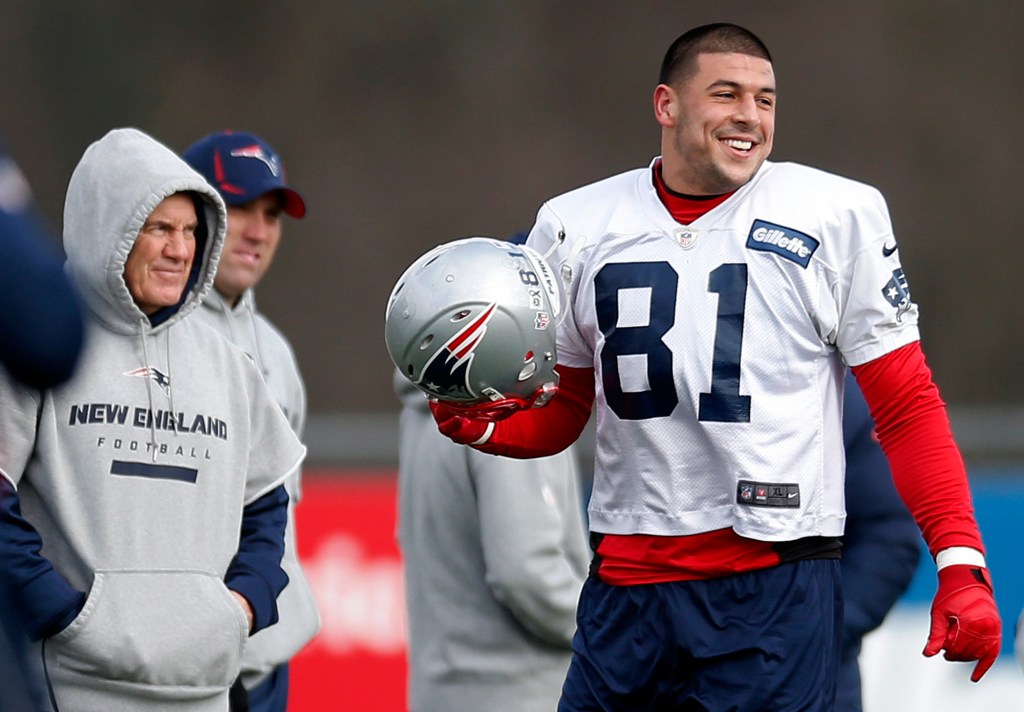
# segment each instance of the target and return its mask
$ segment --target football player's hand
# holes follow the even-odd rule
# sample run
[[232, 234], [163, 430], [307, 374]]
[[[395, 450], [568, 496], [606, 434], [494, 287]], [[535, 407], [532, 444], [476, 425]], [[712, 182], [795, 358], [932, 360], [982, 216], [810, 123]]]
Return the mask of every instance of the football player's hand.
[[929, 658], [944, 649], [944, 658], [951, 661], [978, 661], [971, 676], [972, 682], [977, 682], [995, 662], [1000, 650], [1001, 640], [1001, 622], [994, 598], [990, 575], [986, 568], [964, 564], [949, 565], [938, 571], [938, 587], [931, 609], [931, 628], [928, 642], [923, 652]]
[[429, 404], [431, 411], [441, 433], [457, 443], [467, 445], [480, 445], [486, 443], [493, 430], [494, 426], [493, 421], [469, 417], [463, 413], [449, 407], [436, 399], [430, 399]]

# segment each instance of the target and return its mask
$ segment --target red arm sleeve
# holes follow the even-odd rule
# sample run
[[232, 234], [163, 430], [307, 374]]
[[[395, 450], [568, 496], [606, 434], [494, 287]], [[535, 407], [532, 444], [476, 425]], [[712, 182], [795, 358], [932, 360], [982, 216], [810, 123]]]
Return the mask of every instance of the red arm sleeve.
[[941, 550], [956, 546], [966, 546], [985, 553], [974, 513], [966, 471], [960, 452], [953, 438], [945, 406], [934, 383], [918, 341], [871, 361], [851, 369], [863, 393], [876, 424], [878, 438], [890, 464], [897, 490], [914, 517], [933, 557]]
[[520, 411], [510, 417], [495, 423], [494, 431], [486, 443], [472, 447], [491, 454], [520, 458], [530, 458], [551, 455], [562, 451], [578, 439], [590, 417], [595, 394], [594, 373], [593, 368], [572, 368], [559, 366], [556, 370], [559, 374], [558, 390], [549, 403], [543, 407]]

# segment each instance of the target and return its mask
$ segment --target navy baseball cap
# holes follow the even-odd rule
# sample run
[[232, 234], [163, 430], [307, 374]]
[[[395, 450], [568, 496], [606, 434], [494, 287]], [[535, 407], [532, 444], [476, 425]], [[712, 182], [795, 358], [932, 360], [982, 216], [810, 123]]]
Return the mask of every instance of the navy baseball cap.
[[307, 210], [304, 201], [300, 194], [286, 183], [284, 167], [278, 155], [264, 140], [253, 134], [228, 130], [212, 134], [201, 139], [188, 148], [183, 155], [184, 160], [205, 177], [208, 182], [217, 189], [227, 205], [240, 205], [251, 201], [269, 192], [278, 191], [282, 195], [284, 212], [295, 219], [303, 218]]

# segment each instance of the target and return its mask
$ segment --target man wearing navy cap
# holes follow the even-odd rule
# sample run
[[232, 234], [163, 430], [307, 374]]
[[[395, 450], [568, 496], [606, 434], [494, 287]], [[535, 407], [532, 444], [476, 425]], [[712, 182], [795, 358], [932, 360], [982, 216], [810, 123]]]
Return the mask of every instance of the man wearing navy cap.
[[[222, 131], [202, 138], [185, 151], [183, 158], [216, 188], [228, 206], [227, 235], [212, 290], [194, 317], [208, 322], [249, 355], [262, 372], [268, 388], [301, 440], [307, 411], [305, 386], [289, 342], [256, 308], [253, 290], [271, 266], [282, 234], [281, 213], [300, 220], [307, 212], [302, 196], [287, 183], [281, 158], [262, 138], [246, 132]], [[278, 599], [279, 622], [253, 636], [247, 644], [242, 663], [241, 686], [233, 691], [232, 710], [247, 709], [253, 712], [284, 712], [288, 702], [288, 661], [316, 635], [321, 623], [312, 592], [297, 559], [294, 508], [300, 496], [300, 473], [297, 469], [285, 482], [290, 500], [285, 552], [281, 565], [290, 580]]]

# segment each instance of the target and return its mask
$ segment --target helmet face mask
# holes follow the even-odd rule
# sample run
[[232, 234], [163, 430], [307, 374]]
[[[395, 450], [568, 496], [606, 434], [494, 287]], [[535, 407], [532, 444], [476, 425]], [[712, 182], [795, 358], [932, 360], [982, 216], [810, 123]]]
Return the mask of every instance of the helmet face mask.
[[544, 405], [557, 389], [555, 334], [561, 303], [557, 278], [541, 256], [527, 247], [489, 238], [472, 237], [440, 245], [416, 260], [395, 284], [386, 311], [385, 338], [391, 358], [402, 375], [429, 396], [476, 417], [498, 419], [523, 408]]

